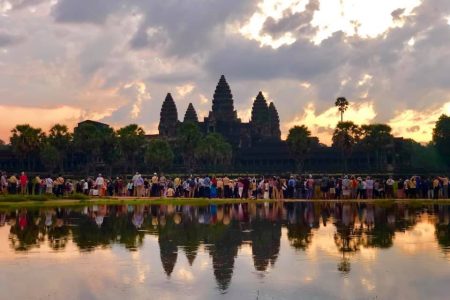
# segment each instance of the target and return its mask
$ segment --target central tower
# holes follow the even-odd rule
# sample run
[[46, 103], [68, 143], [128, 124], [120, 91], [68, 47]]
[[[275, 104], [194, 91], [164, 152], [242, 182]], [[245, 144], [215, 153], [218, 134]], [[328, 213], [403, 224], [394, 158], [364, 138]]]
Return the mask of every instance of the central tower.
[[212, 105], [212, 111], [210, 114], [216, 121], [223, 122], [232, 122], [237, 120], [237, 113], [234, 109], [233, 95], [232, 94], [229, 86], [226, 80], [224, 75], [222, 75], [217, 85], [213, 96]]

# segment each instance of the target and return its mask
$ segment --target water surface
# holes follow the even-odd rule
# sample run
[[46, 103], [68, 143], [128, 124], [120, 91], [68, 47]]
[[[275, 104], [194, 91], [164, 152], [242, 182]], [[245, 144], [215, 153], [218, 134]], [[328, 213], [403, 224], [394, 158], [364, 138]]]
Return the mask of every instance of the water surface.
[[450, 292], [450, 206], [435, 206], [412, 207], [405, 205], [382, 207], [373, 204], [289, 203], [285, 204], [251, 204], [196, 207], [192, 206], [94, 206], [82, 208], [22, 209], [0, 212], [0, 295], [11, 299], [212, 299], [447, 299]]

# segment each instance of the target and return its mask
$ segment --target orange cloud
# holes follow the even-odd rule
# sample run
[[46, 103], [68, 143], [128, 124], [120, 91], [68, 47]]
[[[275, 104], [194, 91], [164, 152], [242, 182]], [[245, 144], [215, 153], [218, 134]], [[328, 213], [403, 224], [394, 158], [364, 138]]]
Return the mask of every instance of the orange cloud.
[[387, 123], [393, 128], [394, 135], [413, 139], [419, 142], [429, 142], [432, 138], [432, 134], [435, 123], [442, 114], [450, 114], [450, 102], [448, 102], [436, 109], [432, 109], [420, 111], [409, 109], [397, 113], [399, 114]]
[[[304, 110], [303, 114], [286, 123], [282, 124], [282, 130], [284, 138], [286, 137], [289, 129], [296, 125], [306, 125], [311, 131], [313, 135], [319, 137], [320, 141], [325, 144], [330, 145], [333, 131], [340, 119], [340, 114], [336, 107], [331, 107], [325, 111], [319, 114], [316, 113], [316, 109], [313, 103], [310, 103]], [[363, 124], [370, 123], [377, 116], [372, 102], [364, 102], [362, 103], [352, 103], [344, 115], [345, 120], [350, 120], [357, 124]]]

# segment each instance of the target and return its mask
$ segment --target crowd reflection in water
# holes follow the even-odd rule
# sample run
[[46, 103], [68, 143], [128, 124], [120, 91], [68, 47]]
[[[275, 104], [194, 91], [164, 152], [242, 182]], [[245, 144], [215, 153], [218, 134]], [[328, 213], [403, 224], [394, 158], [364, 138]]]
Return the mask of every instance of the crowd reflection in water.
[[161, 261], [165, 273], [170, 276], [174, 269], [180, 251], [187, 257], [189, 264], [193, 264], [202, 244], [211, 257], [214, 273], [218, 286], [222, 290], [226, 290], [231, 282], [235, 259], [241, 246], [245, 244], [250, 245], [255, 269], [263, 273], [276, 263], [279, 254], [282, 228], [286, 228], [288, 240], [291, 246], [299, 251], [306, 251], [313, 240], [315, 231], [321, 227], [334, 226], [334, 244], [343, 257], [336, 268], [344, 274], [351, 271], [351, 256], [363, 247], [388, 248], [392, 246], [396, 232], [404, 232], [415, 226], [424, 213], [433, 217], [427, 219], [434, 223], [436, 238], [444, 254], [450, 253], [450, 206], [439, 205], [422, 207], [411, 207], [405, 204], [385, 207], [362, 203], [270, 203], [260, 204], [250, 203], [246, 204], [214, 205], [197, 207], [164, 205], [158, 206], [145, 205], [129, 206], [125, 205], [113, 206], [100, 205], [81, 208], [46, 208], [39, 210], [21, 209], [0, 212], [0, 227], [9, 226], [9, 238], [11, 247], [16, 251], [26, 251], [46, 243], [54, 250], [63, 251], [70, 239], [82, 251], [90, 251], [116, 244], [122, 245], [131, 251], [137, 251], [142, 245], [146, 234], [158, 237]]

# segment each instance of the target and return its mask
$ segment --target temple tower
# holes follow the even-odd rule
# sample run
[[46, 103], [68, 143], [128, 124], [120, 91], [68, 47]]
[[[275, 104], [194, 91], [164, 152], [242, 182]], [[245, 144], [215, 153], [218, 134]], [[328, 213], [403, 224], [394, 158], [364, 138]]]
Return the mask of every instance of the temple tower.
[[271, 133], [269, 119], [269, 110], [267, 102], [261, 91], [260, 91], [257, 96], [253, 104], [251, 116], [251, 132], [254, 139], [258, 140], [262, 138], [269, 137], [271, 136]]
[[229, 86], [226, 80], [224, 75], [222, 75], [216, 87], [213, 97], [212, 115], [215, 121], [224, 122], [231, 122], [237, 120], [237, 114], [234, 108], [233, 97]]
[[188, 107], [185, 114], [183, 122], [185, 123], [187, 122], [198, 123], [198, 117], [194, 107], [192, 103], [189, 103]]
[[168, 93], [162, 105], [160, 116], [160, 121], [158, 129], [159, 129], [159, 134], [163, 137], [172, 137], [176, 136], [177, 127], [178, 123], [178, 118], [177, 109], [174, 101], [170, 93]]
[[276, 108], [272, 101], [271, 102], [268, 109], [269, 113], [269, 120], [270, 134], [272, 138], [281, 139], [280, 122], [278, 113]]

